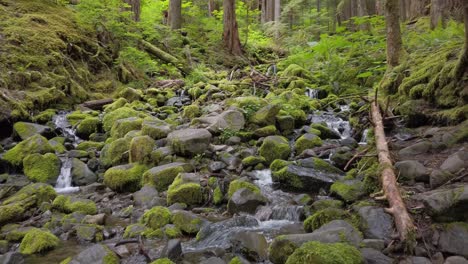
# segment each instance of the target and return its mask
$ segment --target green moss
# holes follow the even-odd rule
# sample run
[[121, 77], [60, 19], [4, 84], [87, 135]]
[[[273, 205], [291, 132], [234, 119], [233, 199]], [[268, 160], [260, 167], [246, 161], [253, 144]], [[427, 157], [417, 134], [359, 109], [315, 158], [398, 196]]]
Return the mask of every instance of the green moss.
[[[7, 240], [11, 242], [15, 242], [20, 241], [22, 240], [29, 230], [31, 230], [31, 227], [22, 228], [18, 225], [14, 225], [16, 226], [16, 228], [6, 233], [5, 238]], [[3, 232], [3, 229], [2, 230]]]
[[183, 111], [182, 116], [185, 118], [192, 119], [198, 117], [200, 114], [200, 109], [198, 105], [188, 105], [183, 108]]
[[138, 162], [144, 164], [148, 164], [152, 162], [152, 157], [151, 155], [153, 150], [155, 146], [155, 142], [151, 137], [147, 136], [137, 136], [132, 139], [130, 143], [129, 158], [130, 163]]
[[218, 205], [222, 203], [224, 199], [224, 195], [220, 187], [218, 186], [217, 186], [214, 191], [213, 198], [213, 203], [217, 205]]
[[71, 198], [70, 196], [58, 195], [54, 200], [52, 204], [52, 207], [65, 213], [82, 212], [80, 213], [86, 214], [93, 215], [97, 213], [97, 209], [96, 205], [92, 200], [84, 199]]
[[299, 154], [303, 152], [303, 151], [307, 149], [311, 149], [322, 145], [322, 140], [316, 135], [308, 133], [303, 135], [296, 140], [295, 145], [295, 149], [297, 154]]
[[103, 227], [98, 225], [88, 224], [79, 224], [74, 227], [76, 231], [77, 236], [79, 240], [83, 240], [91, 242], [98, 242], [103, 240], [103, 235], [102, 230], [103, 232]]
[[164, 232], [167, 238], [171, 239], [183, 236], [181, 230], [177, 227], [167, 226], [164, 228]]
[[135, 117], [140, 116], [138, 112], [130, 108], [126, 107], [121, 107], [105, 114], [103, 118], [103, 127], [105, 131], [110, 131], [114, 124], [117, 120], [131, 117]]
[[116, 139], [124, 137], [127, 133], [133, 130], [140, 130], [142, 125], [143, 119], [135, 117], [128, 117], [130, 118], [126, 118], [120, 119], [115, 121], [111, 129], [111, 136]]
[[201, 228], [203, 223], [201, 219], [185, 212], [175, 212], [172, 217], [172, 221], [175, 225], [178, 228], [183, 232], [187, 234], [191, 234], [193, 235], [198, 233], [198, 232]]
[[260, 148], [259, 149], [259, 154], [267, 160], [265, 161], [269, 164], [275, 160], [276, 159], [286, 159], [290, 156], [291, 150], [289, 144], [286, 138], [279, 136], [270, 136], [266, 138], [265, 138]]
[[17, 203], [13, 203], [13, 204], [4, 205], [0, 206], [0, 224], [2, 224], [7, 223], [16, 219], [21, 219], [26, 211], [24, 207]]
[[48, 231], [43, 231], [43, 230], [35, 228], [27, 232], [20, 245], [20, 252], [23, 254], [31, 254], [43, 252], [57, 247], [59, 243], [59, 239], [54, 235]]
[[124, 233], [123, 237], [126, 238], [134, 238], [139, 236], [148, 231], [148, 228], [143, 224], [138, 223], [136, 224], [132, 224], [126, 227]]
[[45, 137], [37, 134], [21, 142], [17, 145], [8, 151], [3, 155], [3, 159], [16, 166], [22, 166], [23, 160], [27, 155], [36, 153], [40, 154], [44, 154], [50, 152], [54, 152], [54, 150]]
[[283, 168], [276, 171], [272, 171], [272, 176], [273, 180], [281, 183], [290, 188], [299, 190], [303, 189], [304, 185], [302, 181], [299, 176], [290, 172], [289, 173], [288, 167], [283, 167]]
[[162, 259], [158, 259], [150, 263], [151, 264], [176, 264], [170, 260], [171, 259], [165, 258], [160, 258]]
[[142, 223], [146, 226], [152, 229], [158, 229], [170, 223], [171, 221], [171, 212], [165, 207], [160, 206], [156, 206], [149, 210], [144, 213], [140, 221]]
[[234, 257], [234, 259], [233, 257], [229, 263], [230, 264], [243, 264], [243, 263], [240, 259], [239, 257]]
[[255, 185], [249, 182], [239, 179], [240, 180], [235, 180], [230, 183], [228, 191], [228, 197], [231, 198], [234, 193], [238, 190], [242, 188], [246, 188], [252, 191], [252, 192], [260, 194], [261, 192], [259, 188]]
[[76, 149], [79, 150], [87, 151], [91, 149], [95, 149], [95, 150], [99, 151], [104, 147], [105, 143], [103, 142], [86, 141], [82, 141], [84, 142], [80, 142], [77, 146]]
[[304, 263], [315, 264], [361, 264], [365, 262], [359, 250], [350, 245], [343, 243], [339, 243], [327, 244], [313, 241], [304, 244], [299, 248], [287, 259], [286, 264], [300, 264]]
[[172, 166], [168, 164], [151, 169], [144, 173], [143, 180], [144, 184], [150, 184], [154, 186], [157, 190], [161, 192], [166, 190], [173, 182], [179, 173], [185, 172], [188, 166], [181, 164], [176, 165]]
[[264, 163], [266, 162], [265, 158], [257, 156], [250, 156], [248, 157], [247, 157], [242, 160], [242, 164], [245, 166], [254, 166], [260, 163]]
[[290, 255], [298, 248], [298, 245], [297, 245], [289, 240], [284, 238], [283, 236], [277, 236], [272, 242], [270, 245], [269, 250], [269, 259], [274, 263], [285, 263]]
[[59, 176], [61, 167], [61, 161], [55, 154], [47, 153], [43, 155], [39, 154], [32, 154], [25, 157], [23, 161], [23, 166], [25, 175], [32, 181], [37, 182], [47, 182], [51, 180], [55, 181], [55, 179]]
[[148, 169], [145, 165], [137, 164], [129, 164], [127, 165], [122, 165], [113, 167], [107, 170], [104, 175], [104, 184], [110, 188], [115, 191], [122, 192], [130, 192], [139, 190], [141, 186], [141, 181], [143, 173]]
[[79, 122], [78, 126], [76, 127], [76, 131], [77, 135], [83, 138], [87, 138], [92, 134], [98, 132], [99, 132], [101, 124], [101, 123], [98, 117], [86, 117], [86, 118]]
[[167, 195], [167, 200], [168, 204], [180, 203], [184, 203], [188, 205], [198, 205], [202, 203], [203, 199], [203, 195], [201, 186], [197, 183], [192, 182], [188, 183], [183, 183], [180, 173], [169, 187]]
[[69, 257], [60, 262], [60, 264], [68, 264], [72, 261], [72, 257]]
[[341, 220], [345, 219], [350, 218], [350, 215], [345, 211], [340, 209], [334, 208], [327, 208], [316, 212], [311, 216], [308, 217], [304, 222], [304, 228], [307, 232], [311, 232], [319, 228], [323, 225], [331, 221], [341, 219]]
[[75, 111], [67, 115], [67, 119], [69, 123], [73, 126], [77, 125], [79, 122], [89, 117], [90, 117], [94, 116], [87, 113], [84, 113], [80, 111]]
[[[109, 104], [104, 107], [105, 112], [109, 113], [110, 112], [114, 111], [125, 106], [128, 102], [125, 98], [120, 98], [116, 100], [113, 103]], [[108, 126], [111, 127], [112, 125]]]
[[275, 159], [270, 165], [270, 170], [273, 172], [279, 171], [281, 169], [293, 163], [291, 162], [279, 159]]
[[293, 77], [310, 78], [310, 72], [306, 70], [300, 66], [296, 64], [290, 64], [282, 73], [281, 71], [281, 76], [286, 77]]
[[56, 153], [62, 154], [66, 152], [66, 149], [64, 145], [65, 139], [64, 137], [55, 137], [49, 140], [49, 142], [50, 146], [53, 148]]
[[142, 234], [145, 238], [152, 239], [156, 238], [163, 239], [165, 234], [162, 228], [157, 228], [159, 229], [148, 229], [144, 232]]
[[48, 109], [44, 111], [43, 111], [37, 115], [36, 115], [32, 117], [32, 121], [35, 122], [39, 123], [44, 124], [52, 120], [52, 118], [56, 115], [57, 111], [54, 109]]
[[103, 264], [119, 264], [120, 262], [120, 258], [110, 249], [107, 246], [103, 245], [102, 245], [106, 250], [108, 254], [103, 258]]
[[352, 202], [357, 200], [364, 195], [365, 195], [365, 193], [363, 189], [363, 185], [361, 181], [356, 181], [351, 184], [347, 184], [343, 182], [337, 182], [333, 183], [330, 189], [331, 193], [338, 195], [340, 197], [347, 202]]
[[254, 131], [254, 135], [258, 137], [264, 137], [277, 134], [277, 130], [275, 126], [274, 125], [271, 125], [257, 129]]
[[311, 209], [314, 211], [318, 211], [329, 208], [334, 208], [339, 209], [343, 207], [344, 205], [342, 201], [338, 200], [328, 199], [324, 199], [326, 200], [322, 200], [316, 201], [312, 204]]
[[100, 160], [103, 166], [106, 167], [114, 166], [128, 162], [125, 153], [129, 150], [130, 146], [131, 138], [121, 138], [107, 144], [102, 148]]

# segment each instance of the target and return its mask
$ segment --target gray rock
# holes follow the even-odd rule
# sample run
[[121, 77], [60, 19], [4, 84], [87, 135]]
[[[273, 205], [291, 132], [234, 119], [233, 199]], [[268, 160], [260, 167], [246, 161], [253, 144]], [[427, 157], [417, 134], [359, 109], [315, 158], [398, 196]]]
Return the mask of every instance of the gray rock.
[[135, 206], [140, 207], [144, 209], [149, 209], [155, 206], [165, 206], [166, 204], [166, 199], [159, 197], [159, 193], [157, 191], [153, 186], [146, 185], [143, 187], [138, 191], [132, 194]]
[[432, 264], [431, 260], [427, 258], [423, 257], [418, 257], [414, 256], [412, 257], [408, 257], [403, 260], [400, 261], [399, 264]]
[[227, 152], [223, 152], [219, 154], [219, 156], [220, 160], [226, 164], [227, 164], [229, 170], [234, 170], [238, 168], [241, 164], [242, 160], [234, 155]]
[[438, 248], [443, 252], [461, 256], [468, 257], [468, 225], [465, 223], [458, 222], [460, 223], [452, 223], [446, 226], [440, 233], [438, 244]]
[[203, 260], [198, 263], [202, 264], [226, 264], [226, 262], [222, 259], [218, 257], [210, 257], [210, 258]]
[[436, 169], [434, 169], [431, 173], [429, 177], [429, 181], [431, 188], [436, 188], [446, 183], [450, 180], [456, 177], [455, 175], [447, 171]]
[[306, 242], [315, 241], [326, 243], [332, 243], [345, 242], [357, 247], [359, 246], [362, 240], [360, 232], [347, 222], [342, 220], [335, 220], [328, 223], [311, 233], [286, 235], [281, 236], [274, 239], [270, 246], [269, 260], [275, 264], [285, 263], [287, 259], [294, 251], [296, 249]]
[[468, 221], [468, 214], [466, 210], [466, 205], [468, 202], [468, 184], [460, 185], [462, 184], [457, 184], [444, 188], [438, 189], [423, 193], [418, 194], [413, 196], [412, 198], [423, 203], [428, 214], [438, 218], [440, 221], [442, 218], [447, 221]]
[[235, 146], [240, 144], [242, 140], [240, 137], [237, 136], [233, 136], [229, 138], [226, 142], [226, 144], [231, 146]]
[[468, 260], [466, 258], [459, 256], [450, 256], [452, 257], [448, 257], [445, 261], [444, 264], [468, 264]]
[[[222, 248], [218, 247], [207, 247], [209, 248], [205, 248], [198, 250], [185, 250], [183, 254], [183, 258], [182, 263], [187, 264], [193, 264], [206, 263], [204, 262], [209, 260], [212, 261], [216, 261], [213, 259], [218, 259], [224, 257], [224, 256], [226, 252], [227, 251]], [[217, 263], [218, 262], [211, 262], [213, 263]], [[210, 262], [206, 262], [207, 263], [212, 263]]]
[[363, 246], [367, 248], [372, 248], [378, 250], [383, 250], [385, 247], [385, 241], [380, 239], [364, 239], [362, 242]]
[[[277, 172], [272, 172], [273, 180], [280, 183], [280, 187], [287, 190], [289, 189], [301, 191], [312, 192], [316, 192], [323, 188], [323, 189], [328, 190], [333, 183], [340, 179], [344, 177], [338, 173], [332, 172], [328, 172], [324, 170], [313, 168], [302, 167], [294, 165], [288, 165], [286, 169], [283, 169]], [[284, 175], [288, 175], [288, 177], [284, 177]]]
[[391, 264], [393, 263], [393, 259], [388, 257], [377, 250], [372, 248], [362, 248], [360, 250], [364, 259], [365, 259], [366, 263], [367, 264]]
[[399, 153], [399, 154], [401, 157], [405, 157], [414, 158], [414, 156], [421, 154], [427, 153], [431, 150], [432, 146], [432, 143], [428, 141], [421, 141], [423, 142], [419, 142], [407, 147], [400, 150]]
[[141, 131], [142, 135], [147, 135], [156, 140], [164, 138], [173, 130], [173, 127], [169, 124], [161, 120], [155, 118], [153, 119], [145, 119], [142, 124], [142, 128]]
[[5, 264], [21, 264], [25, 263], [25, 261], [24, 257], [21, 253], [17, 252], [9, 252], [3, 255], [0, 255], [0, 263]]
[[242, 231], [236, 234], [231, 238], [231, 242], [233, 246], [233, 252], [238, 253], [244, 256], [248, 259], [255, 262], [259, 262], [267, 260], [268, 254], [268, 244], [264, 236], [257, 232]]
[[256, 124], [261, 125], [268, 125], [275, 124], [275, 118], [278, 113], [281, 109], [280, 105], [276, 104], [270, 104], [265, 106], [260, 109], [255, 113], [253, 115], [250, 119], [250, 121]]
[[418, 181], [429, 182], [429, 177], [428, 179], [429, 174], [428, 169], [418, 161], [414, 160], [404, 160], [406, 161], [402, 161], [395, 163], [395, 167], [399, 172], [399, 177], [404, 180], [410, 181], [411, 182]]
[[196, 119], [200, 122], [208, 125], [207, 128], [210, 132], [215, 133], [219, 133], [225, 130], [238, 131], [244, 128], [245, 124], [245, 119], [243, 113], [236, 110], [229, 110], [215, 116], [203, 117]]
[[96, 244], [87, 248], [78, 254], [77, 256], [73, 257], [69, 264], [103, 264], [107, 263], [106, 260], [109, 261], [109, 257], [110, 258], [114, 257], [117, 261], [119, 259], [118, 258], [113, 251], [106, 246], [101, 244]]
[[242, 212], [254, 214], [258, 206], [266, 204], [267, 200], [263, 195], [256, 193], [249, 189], [245, 188], [241, 188], [234, 193], [228, 202], [227, 208], [229, 213], [234, 214]]
[[224, 162], [216, 161], [212, 161], [214, 162], [210, 162], [210, 164], [208, 166], [208, 170], [211, 172], [218, 172], [223, 169], [227, 167], [227, 166]]
[[383, 208], [372, 206], [364, 206], [359, 209], [358, 213], [361, 218], [361, 228], [363, 232], [365, 238], [382, 239], [387, 241], [391, 240], [391, 236], [393, 231], [393, 220], [391, 216], [385, 212]]
[[168, 241], [164, 248], [162, 252], [162, 257], [164, 258], [168, 258], [173, 261], [176, 261], [181, 258], [182, 254], [182, 252], [181, 241], [178, 239], [172, 239]]
[[444, 161], [440, 167], [441, 170], [449, 172], [454, 174], [464, 169], [468, 169], [468, 151], [462, 150], [455, 153], [450, 156]]
[[193, 170], [193, 168], [190, 164], [181, 162], [176, 162], [167, 164], [154, 167], [147, 171], [143, 175], [144, 181], [145, 183], [154, 185], [157, 191], [161, 192], [165, 191], [174, 180], [176, 176], [180, 173], [185, 172], [189, 172]]
[[73, 185], [78, 186], [83, 186], [91, 184], [96, 182], [97, 181], [97, 177], [95, 173], [91, 171], [85, 163], [80, 160], [76, 158], [75, 157], [72, 161], [72, 167], [71, 171], [72, 181]]
[[104, 225], [106, 215], [103, 213], [99, 214], [93, 215], [87, 215], [83, 218], [82, 222], [87, 224]]
[[358, 143], [354, 138], [350, 137], [343, 139], [340, 140], [340, 144], [343, 146], [348, 147], [353, 149], [358, 147], [359, 144]]
[[187, 234], [197, 234], [200, 229], [204, 226], [205, 226], [210, 223], [206, 220], [191, 212], [182, 210], [175, 210], [173, 211], [172, 212], [172, 221], [175, 225], [178, 228], [183, 232]]
[[211, 141], [212, 135], [208, 130], [204, 129], [182, 129], [170, 133], [167, 138], [169, 143], [174, 151], [178, 154], [185, 156], [190, 156], [202, 153], [207, 150]]
[[24, 140], [33, 136], [37, 134], [39, 134], [46, 137], [49, 137], [53, 135], [52, 129], [50, 127], [33, 123], [23, 122], [18, 122], [13, 125], [14, 130], [14, 134], [18, 136], [22, 140]]

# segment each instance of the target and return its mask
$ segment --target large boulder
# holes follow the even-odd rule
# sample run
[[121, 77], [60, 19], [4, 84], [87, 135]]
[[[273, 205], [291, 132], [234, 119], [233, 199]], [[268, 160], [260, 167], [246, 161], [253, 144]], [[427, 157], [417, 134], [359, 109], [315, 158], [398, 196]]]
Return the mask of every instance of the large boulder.
[[104, 175], [104, 184], [108, 187], [115, 191], [124, 192], [133, 192], [138, 190], [141, 185], [141, 181], [143, 173], [147, 170], [146, 166], [138, 164], [127, 164], [113, 167], [107, 170]]
[[81, 121], [80, 122], [77, 126], [76, 129], [76, 135], [84, 139], [88, 139], [90, 135], [94, 133], [99, 132], [102, 125], [100, 119], [97, 117], [87, 117]]
[[398, 153], [401, 158], [413, 158], [418, 155], [422, 154], [427, 153], [432, 149], [432, 143], [428, 141], [422, 141], [420, 142], [419, 142], [404, 148], [399, 151]]
[[395, 167], [398, 171], [399, 172], [399, 176], [402, 180], [411, 181], [409, 182], [419, 181], [428, 182], [429, 180], [429, 172], [427, 168], [418, 161], [414, 160], [406, 160], [404, 161], [400, 161], [396, 163], [395, 162]]
[[147, 136], [136, 136], [130, 141], [129, 160], [130, 163], [136, 163], [134, 162], [145, 164], [151, 163], [152, 161], [152, 153], [155, 146], [155, 142], [151, 137]]
[[285, 235], [277, 237], [274, 239], [270, 246], [270, 251], [269, 260], [275, 264], [283, 264], [293, 252], [303, 244], [312, 241], [317, 241], [323, 243], [333, 243], [344, 242], [357, 247], [361, 244], [362, 238], [359, 231], [354, 228], [351, 224], [343, 220], [334, 220], [314, 231], [314, 233]]
[[272, 163], [276, 159], [282, 159], [284, 160], [288, 158], [291, 152], [291, 148], [290, 148], [288, 140], [284, 137], [280, 136], [267, 136], [264, 140], [260, 148], [259, 147], [259, 152], [260, 156], [264, 157], [268, 164]]
[[170, 204], [179, 203], [183, 203], [189, 205], [200, 205], [203, 201], [203, 197], [202, 188], [200, 185], [200, 175], [193, 173], [180, 173], [174, 180], [172, 184], [169, 186], [167, 194], [167, 203]]
[[306, 133], [297, 139], [295, 143], [295, 147], [296, 153], [297, 155], [301, 154], [304, 150], [309, 149], [320, 146], [322, 145], [322, 141], [319, 136], [316, 135], [311, 133]]
[[143, 178], [144, 183], [154, 185], [157, 190], [161, 192], [166, 190], [171, 185], [178, 174], [184, 172], [191, 172], [194, 168], [188, 163], [177, 162], [172, 163], [154, 167], [144, 173]]
[[143, 135], [147, 135], [156, 140], [164, 138], [171, 132], [172, 132], [173, 128], [172, 126], [164, 121], [154, 118], [147, 118], [143, 120], [143, 121], [141, 130]]
[[251, 122], [258, 125], [271, 125], [275, 124], [275, 118], [281, 109], [281, 106], [277, 104], [270, 104], [266, 106], [265, 106], [254, 113], [250, 119]]
[[453, 223], [446, 225], [440, 233], [438, 243], [438, 248], [443, 252], [461, 256], [468, 257], [468, 225], [466, 222], [462, 223], [461, 221], [457, 223]]
[[70, 261], [64, 263], [73, 264], [88, 264], [93, 263], [100, 264], [115, 263], [119, 263], [119, 259], [117, 255], [109, 248], [105, 245], [101, 244], [94, 244], [81, 252], [77, 255], [70, 259]]
[[133, 130], [140, 130], [142, 125], [143, 120], [141, 118], [135, 117], [130, 117], [128, 118], [127, 118], [116, 120], [112, 126], [111, 131], [111, 136], [116, 139], [124, 137], [127, 133]]
[[258, 206], [266, 204], [268, 200], [262, 195], [257, 192], [251, 190], [247, 188], [242, 188], [236, 191], [235, 191], [231, 198], [229, 199], [227, 207], [229, 213], [234, 214], [242, 212], [254, 214]]
[[210, 116], [198, 118], [195, 122], [199, 122], [207, 125], [207, 129], [212, 133], [219, 133], [225, 130], [234, 131], [238, 131], [244, 128], [245, 123], [244, 114], [236, 110], [228, 110], [216, 116]]
[[460, 172], [460, 171], [468, 168], [468, 151], [462, 150], [455, 153], [450, 156], [444, 161], [440, 167], [441, 170], [449, 172], [454, 174]]
[[43, 155], [35, 153], [30, 155], [26, 156], [23, 161], [23, 167], [24, 173], [31, 181], [38, 182], [42, 182], [52, 184], [56, 183], [56, 180], [60, 173], [61, 165], [61, 161], [56, 155], [51, 153], [47, 153]]
[[190, 156], [203, 153], [208, 147], [211, 141], [212, 135], [208, 130], [204, 129], [192, 129], [188, 128], [190, 129], [185, 129], [174, 131], [169, 134], [167, 138], [169, 143], [173, 149], [176, 153], [185, 156]]
[[128, 154], [130, 146], [131, 139], [127, 138], [120, 138], [109, 143], [104, 146], [101, 151], [101, 155], [100, 160], [102, 165], [106, 168], [113, 166], [119, 165], [128, 162]]
[[[103, 127], [105, 131], [110, 131], [114, 124], [117, 120], [131, 117], [135, 117], [139, 116], [139, 112], [135, 110], [128, 107], [121, 107], [106, 113], [103, 118]], [[106, 108], [106, 111], [111, 109]], [[115, 102], [116, 104], [119, 100]]]
[[138, 207], [142, 207], [143, 209], [147, 209], [151, 208], [155, 206], [165, 206], [166, 202], [166, 200], [162, 198], [159, 197], [159, 194], [156, 189], [152, 186], [145, 185], [138, 191], [132, 194], [134, 202], [134, 205]]
[[72, 161], [72, 168], [71, 170], [72, 182], [74, 186], [83, 186], [91, 184], [97, 181], [97, 175], [92, 171], [89, 168], [85, 163], [80, 160], [76, 158], [75, 157]]
[[264, 235], [257, 232], [245, 231], [241, 231], [233, 236], [231, 239], [231, 242], [233, 246], [233, 252], [241, 254], [248, 259], [257, 263], [267, 260], [268, 254], [268, 244], [266, 239]]
[[59, 245], [59, 239], [53, 234], [49, 231], [42, 230], [37, 228], [33, 228], [27, 232], [23, 239], [20, 245], [20, 252], [23, 254], [31, 254], [44, 252], [53, 249]]
[[362, 256], [360, 251], [354, 247], [347, 244], [343, 243], [326, 244], [313, 241], [315, 242], [309, 242], [304, 244], [299, 248], [290, 256], [286, 262], [286, 264], [306, 263], [335, 264], [360, 264], [365, 262]]
[[187, 234], [192, 234], [194, 235], [198, 233], [202, 227], [208, 224], [209, 222], [200, 217], [193, 213], [188, 211], [178, 210], [176, 210], [172, 212], [172, 223], [184, 233]]
[[468, 184], [458, 184], [460, 185], [455, 185], [418, 194], [413, 196], [412, 198], [423, 203], [428, 214], [429, 214], [439, 220], [448, 221], [468, 221], [468, 214], [466, 210], [466, 205], [468, 202]]
[[393, 220], [391, 216], [385, 212], [383, 208], [372, 206], [364, 206], [359, 209], [358, 213], [361, 219], [361, 228], [365, 237], [365, 238], [378, 239], [382, 239], [387, 241], [391, 241], [391, 236], [393, 232]]
[[44, 136], [50, 136], [53, 134], [51, 128], [47, 126], [32, 123], [24, 122], [18, 122], [14, 124], [13, 128], [16, 135], [23, 140], [27, 139], [37, 134]]
[[32, 136], [21, 142], [11, 149], [4, 154], [2, 158], [7, 161], [11, 164], [15, 166], [21, 166], [23, 163], [23, 159], [30, 154], [38, 153], [39, 154], [43, 154], [51, 152], [53, 153], [54, 151], [53, 147], [51, 146], [46, 138], [37, 134]]

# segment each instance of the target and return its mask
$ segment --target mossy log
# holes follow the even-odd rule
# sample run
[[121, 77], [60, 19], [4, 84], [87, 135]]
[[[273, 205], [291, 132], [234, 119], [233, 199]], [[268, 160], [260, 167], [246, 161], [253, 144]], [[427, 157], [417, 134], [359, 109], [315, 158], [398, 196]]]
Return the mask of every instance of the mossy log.
[[405, 241], [414, 235], [415, 228], [413, 221], [408, 212], [400, 193], [397, 182], [395, 172], [394, 172], [386, 139], [381, 114], [378, 104], [375, 100], [371, 105], [371, 114], [374, 126], [376, 145], [380, 165], [382, 168], [381, 178], [382, 186], [386, 199], [391, 207], [385, 210], [393, 216], [401, 241]]
[[171, 63], [172, 64], [176, 67], [183, 73], [187, 76], [190, 72], [189, 69], [179, 61], [179, 59], [148, 42], [144, 40], [141, 40], [140, 43], [144, 50], [161, 60], [167, 63]]

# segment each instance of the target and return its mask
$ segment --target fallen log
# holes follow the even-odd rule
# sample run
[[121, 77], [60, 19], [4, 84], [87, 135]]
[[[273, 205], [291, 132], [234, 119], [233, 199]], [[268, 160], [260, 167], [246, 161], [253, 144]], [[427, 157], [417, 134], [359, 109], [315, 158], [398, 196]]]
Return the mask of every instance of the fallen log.
[[380, 165], [382, 168], [381, 179], [384, 195], [390, 206], [386, 211], [393, 215], [394, 221], [399, 234], [400, 240], [403, 241], [414, 239], [415, 226], [414, 226], [413, 221], [408, 212], [399, 190], [389, 151], [385, 135], [382, 118], [377, 101], [371, 102], [371, 114], [374, 126], [374, 131], [375, 135], [377, 152]]
[[82, 106], [93, 110], [101, 110], [105, 104], [106, 105], [109, 104], [113, 102], [113, 99], [111, 98], [105, 98], [107, 99], [103, 99], [88, 101], [83, 103]]
[[187, 76], [190, 72], [177, 58], [170, 54], [164, 51], [150, 43], [144, 40], [140, 40], [141, 45], [145, 51], [146, 51], [152, 55], [165, 62], [168, 63], [172, 64], [183, 73]]

